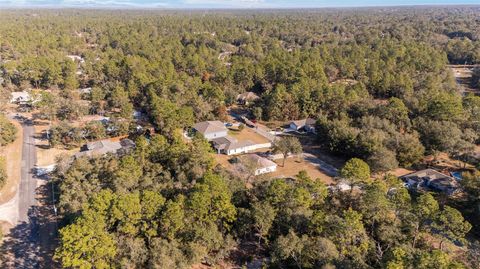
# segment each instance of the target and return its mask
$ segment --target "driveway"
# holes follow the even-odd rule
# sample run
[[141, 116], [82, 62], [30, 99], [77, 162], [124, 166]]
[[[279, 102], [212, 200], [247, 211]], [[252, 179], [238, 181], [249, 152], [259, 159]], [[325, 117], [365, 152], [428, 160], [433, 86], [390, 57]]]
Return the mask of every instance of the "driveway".
[[334, 177], [338, 176], [338, 169], [322, 160], [310, 153], [303, 153], [303, 156], [304, 160], [309, 162], [313, 165], [317, 167], [322, 171], [329, 176]]

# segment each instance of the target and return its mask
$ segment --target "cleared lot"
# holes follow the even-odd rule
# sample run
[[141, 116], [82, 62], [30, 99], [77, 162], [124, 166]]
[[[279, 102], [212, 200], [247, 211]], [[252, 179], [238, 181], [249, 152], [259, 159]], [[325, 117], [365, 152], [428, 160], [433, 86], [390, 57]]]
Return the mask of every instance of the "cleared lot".
[[21, 175], [20, 173], [21, 169], [22, 162], [21, 160], [22, 156], [23, 130], [21, 125], [16, 121], [12, 120], [11, 122], [14, 124], [17, 129], [17, 136], [15, 141], [11, 144], [7, 146], [0, 149], [0, 155], [5, 157], [7, 165], [7, 171], [8, 177], [7, 181], [5, 185], [0, 191], [0, 205], [10, 200], [14, 197], [18, 187]]
[[300, 160], [297, 158], [288, 158], [285, 162], [285, 166], [282, 168], [283, 158], [275, 161], [278, 165], [277, 167], [277, 171], [267, 175], [273, 178], [292, 178], [296, 176], [302, 170], [306, 171], [309, 176], [313, 179], [318, 179], [328, 185], [334, 183], [333, 178], [320, 170], [319, 167], [305, 160]]
[[60, 155], [65, 154], [69, 156], [74, 156], [72, 155], [79, 151], [79, 148], [75, 148], [70, 150], [58, 148], [50, 148], [48, 140], [44, 136], [45, 131], [49, 128], [48, 122], [38, 122], [37, 120], [37, 125], [35, 125], [35, 141], [37, 148], [37, 166], [42, 167], [52, 165], [56, 163], [56, 158]]
[[[270, 173], [261, 175], [262, 178], [294, 178], [300, 171], [305, 170], [309, 176], [313, 179], [318, 179], [328, 185], [334, 183], [333, 177], [328, 175], [319, 169], [319, 167], [306, 160], [300, 160], [297, 158], [292, 157], [286, 159], [284, 168], [282, 165], [283, 159], [276, 160], [275, 163], [277, 163], [277, 171]], [[234, 156], [229, 156], [221, 154], [212, 154], [218, 164], [228, 170], [232, 171], [236, 168], [228, 161]]]

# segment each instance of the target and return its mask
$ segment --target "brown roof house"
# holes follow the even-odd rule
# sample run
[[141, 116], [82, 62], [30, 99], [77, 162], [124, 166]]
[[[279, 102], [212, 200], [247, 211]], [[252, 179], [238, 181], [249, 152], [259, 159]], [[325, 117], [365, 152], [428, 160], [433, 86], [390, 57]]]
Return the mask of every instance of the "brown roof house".
[[252, 92], [244, 92], [246, 93], [239, 94], [237, 97], [237, 101], [239, 104], [248, 105], [248, 104], [257, 100], [260, 98], [259, 96]]
[[436, 191], [445, 193], [449, 195], [455, 194], [459, 188], [459, 183], [452, 177], [432, 169], [426, 169], [405, 175], [399, 178], [404, 181], [407, 188], [417, 190], [424, 189]]
[[197, 123], [193, 126], [194, 130], [202, 134], [209, 142], [213, 139], [222, 137], [226, 137], [228, 133], [228, 129], [225, 126], [221, 121], [203, 121], [205, 122], [201, 122]]

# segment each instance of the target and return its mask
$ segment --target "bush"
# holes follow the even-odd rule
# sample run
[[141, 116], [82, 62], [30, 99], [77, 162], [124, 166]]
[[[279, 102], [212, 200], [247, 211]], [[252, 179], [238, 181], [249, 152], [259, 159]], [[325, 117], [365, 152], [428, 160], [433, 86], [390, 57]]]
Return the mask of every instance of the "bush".
[[0, 146], [4, 146], [14, 141], [16, 137], [17, 128], [3, 115], [0, 114]]
[[0, 158], [0, 188], [3, 187], [7, 179], [6, 163], [5, 158], [1, 157]]

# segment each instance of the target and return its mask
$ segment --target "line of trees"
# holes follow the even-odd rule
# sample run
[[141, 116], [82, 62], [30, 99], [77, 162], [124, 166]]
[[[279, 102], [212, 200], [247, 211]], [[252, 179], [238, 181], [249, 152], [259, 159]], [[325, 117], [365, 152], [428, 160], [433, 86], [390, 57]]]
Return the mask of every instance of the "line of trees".
[[[96, 158], [62, 159], [53, 177], [60, 195], [58, 205], [63, 222], [56, 257], [66, 268], [187, 268], [200, 263], [211, 265], [234, 260], [241, 266], [259, 256], [272, 268], [450, 268], [479, 268], [478, 245], [464, 240], [471, 227], [459, 211], [428, 194], [411, 195], [394, 176], [371, 182], [369, 173], [414, 165], [426, 153], [446, 152], [459, 157], [469, 153], [479, 141], [480, 125], [480, 98], [474, 95], [460, 96], [447, 63], [467, 62], [478, 63], [479, 32], [478, 7], [455, 8], [387, 9], [304, 11], [191, 13], [135, 11], [42, 11], [35, 15], [28, 11], [3, 11], [0, 20], [0, 82], [6, 91], [38, 88], [41, 99], [34, 105], [40, 117], [54, 121], [74, 121], [86, 114], [108, 115], [126, 125], [121, 130], [128, 131], [134, 109], [144, 112], [157, 132], [150, 138], [138, 138], [134, 153], [120, 157], [112, 155]], [[333, 190], [302, 172], [294, 178], [255, 182], [247, 189], [243, 180], [214, 165], [208, 143], [197, 136], [188, 144], [178, 131], [196, 121], [223, 118], [238, 93], [254, 91], [261, 98], [249, 107], [258, 119], [284, 121], [310, 116], [318, 119], [317, 128], [319, 143], [334, 153], [351, 159], [340, 174], [355, 187], [347, 194]], [[81, 129], [60, 122], [52, 128], [52, 142], [67, 145], [78, 145], [84, 139], [102, 138], [106, 131], [96, 123]], [[461, 208], [478, 208], [478, 174], [472, 173], [463, 184], [467, 194]], [[285, 139], [276, 149], [285, 155], [298, 151], [299, 144]], [[77, 88], [92, 88], [82, 92]]]
[[[179, 137], [169, 138], [155, 134], [149, 142], [140, 137], [135, 152], [120, 158], [109, 156], [92, 159], [83, 158], [75, 160], [69, 167], [59, 165], [56, 172], [60, 193], [60, 211], [67, 223], [60, 231], [60, 244], [54, 256], [66, 267], [139, 268], [187, 268], [200, 263], [211, 265], [227, 261], [243, 265], [255, 258], [265, 258], [264, 263], [274, 268], [318, 268], [335, 266], [339, 268], [476, 268], [480, 262], [475, 254], [478, 249], [464, 238], [472, 227], [458, 210], [440, 203], [429, 193], [413, 197], [396, 177], [388, 176], [383, 180], [371, 181], [369, 165], [358, 159], [349, 160], [340, 174], [354, 186], [361, 186], [361, 190], [352, 188], [349, 195], [339, 191], [329, 191], [321, 181], [312, 179], [303, 170], [293, 179], [278, 179], [252, 183], [252, 188], [245, 188], [245, 182], [219, 167], [214, 167], [209, 155], [208, 142], [196, 137], [191, 144], [185, 142]], [[458, 245], [467, 247], [458, 253]], [[234, 249], [243, 249], [245, 253], [241, 254]]]

